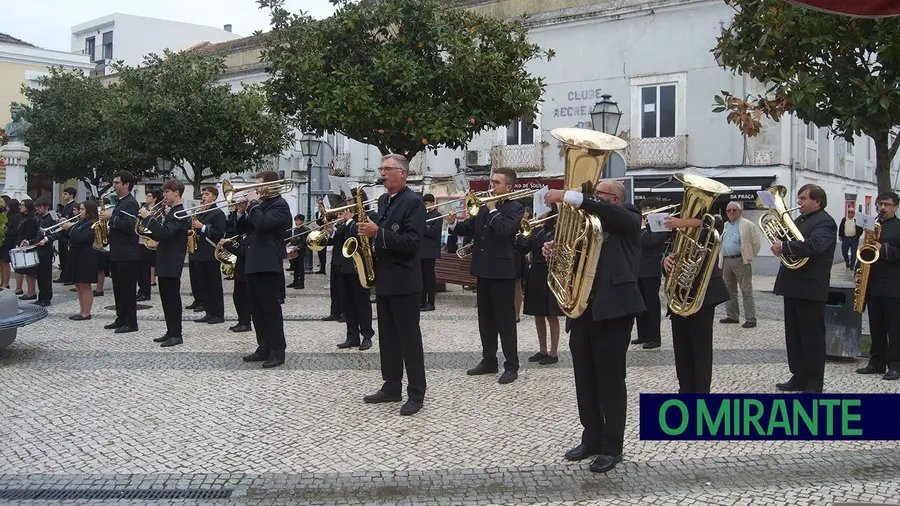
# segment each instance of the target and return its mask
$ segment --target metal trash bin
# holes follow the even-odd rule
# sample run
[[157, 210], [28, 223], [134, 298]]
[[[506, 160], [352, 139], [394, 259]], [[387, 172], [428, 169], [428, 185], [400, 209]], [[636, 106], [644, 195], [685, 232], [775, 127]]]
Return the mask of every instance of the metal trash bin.
[[830, 287], [825, 308], [826, 342], [826, 355], [830, 357], [854, 358], [860, 356], [862, 352], [862, 315], [854, 311], [854, 284], [836, 284]]

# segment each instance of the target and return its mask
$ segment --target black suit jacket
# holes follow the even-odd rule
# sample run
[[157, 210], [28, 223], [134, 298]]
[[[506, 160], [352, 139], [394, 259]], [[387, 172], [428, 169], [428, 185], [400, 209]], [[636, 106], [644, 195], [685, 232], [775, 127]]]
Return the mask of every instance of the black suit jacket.
[[42, 246], [38, 246], [36, 250], [39, 258], [53, 257], [53, 241], [55, 240], [57, 233], [53, 233], [46, 235], [39, 229], [51, 227], [57, 223], [48, 212], [46, 215], [42, 216], [35, 215], [37, 222], [37, 228], [36, 235], [28, 240], [30, 245], [35, 245], [46, 237], [48, 242]]
[[[58, 222], [63, 221], [72, 217], [75, 209], [75, 201], [70, 202], [64, 206], [58, 218]], [[69, 239], [69, 230], [61, 230], [61, 232], [57, 235], [57, 239], [61, 247], [68, 243]]]
[[881, 222], [881, 233], [879, 241], [881, 242], [880, 256], [878, 261], [871, 265], [867, 291], [867, 295], [894, 298], [900, 298], [900, 219], [896, 217]]
[[332, 254], [333, 252], [332, 264], [338, 268], [338, 272], [345, 274], [355, 274], [356, 272], [352, 260], [343, 256], [342, 249], [344, 242], [350, 237], [357, 234], [356, 228], [352, 227], [356, 220], [352, 219], [347, 221], [334, 222], [334, 234], [329, 240], [329, 245], [333, 245]]
[[666, 247], [666, 241], [669, 235], [669, 232], [651, 232], [649, 225], [642, 229], [641, 234], [641, 256], [639, 270], [639, 278], [660, 278], [662, 274], [661, 264]]
[[490, 212], [486, 206], [482, 206], [476, 216], [470, 217], [464, 221], [455, 223], [453, 230], [458, 236], [473, 236], [471, 276], [490, 279], [517, 279], [515, 239], [520, 229], [525, 210], [524, 206], [516, 201], [507, 201], [497, 206], [496, 212]]
[[602, 246], [594, 281], [592, 299], [589, 306], [590, 316], [594, 321], [602, 321], [642, 313], [646, 309], [637, 283], [641, 251], [641, 213], [632, 203], [614, 204], [605, 201], [592, 194], [584, 194], [580, 210], [600, 218], [606, 238]]
[[436, 218], [442, 216], [438, 210], [433, 210], [425, 215], [426, 221], [422, 239], [420, 246], [420, 258], [425, 259], [438, 259], [441, 255], [441, 237], [443, 224], [443, 220], [436, 220], [429, 222], [427, 220], [431, 218]]
[[794, 221], [805, 241], [787, 241], [782, 244], [784, 254], [789, 254], [795, 258], [808, 258], [807, 264], [798, 269], [788, 269], [782, 264], [777, 275], [773, 292], [778, 295], [800, 299], [823, 302], [827, 301], [830, 284], [831, 268], [834, 262], [834, 253], [836, 245], [837, 227], [834, 219], [822, 209], [808, 215], [803, 215]]
[[165, 278], [180, 278], [182, 272], [187, 246], [188, 231], [191, 226], [191, 219], [176, 219], [174, 213], [185, 208], [182, 204], [170, 208], [162, 222], [149, 218], [143, 219], [143, 224], [151, 231], [152, 239], [158, 241], [156, 252], [156, 275]]
[[244, 214], [237, 217], [235, 226], [236, 234], [247, 234], [245, 240], [246, 274], [252, 274], [272, 272], [277, 273], [283, 273], [283, 261], [286, 257], [286, 249], [282, 233], [291, 226], [292, 218], [289, 205], [281, 196], [259, 201], [252, 201]]
[[109, 253], [111, 262], [124, 261], [140, 260], [139, 238], [135, 230], [136, 219], [131, 216], [137, 216], [140, 205], [130, 193], [117, 202], [108, 223]]
[[[213, 244], [217, 244], [219, 240], [223, 238], [226, 230], [226, 224], [227, 220], [224, 213], [221, 209], [217, 209], [205, 214], [197, 217], [199, 221], [203, 223], [205, 227], [204, 232], [197, 230], [198, 247], [194, 253], [189, 255], [189, 260], [193, 262], [211, 262], [216, 261], [214, 254], [215, 247]], [[208, 240], [212, 241], [212, 244]]]
[[87, 255], [97, 255], [97, 253], [93, 248], [93, 244], [95, 235], [92, 226], [95, 221], [86, 221], [80, 220], [67, 230], [69, 241], [70, 253], [74, 254], [73, 261], [78, 262], [88, 261]]
[[392, 198], [386, 193], [380, 196], [378, 202], [378, 213], [374, 220], [379, 228], [375, 236], [370, 239], [375, 252], [376, 289], [379, 296], [403, 295], [421, 292], [422, 286], [421, 264], [419, 255], [421, 241], [425, 226], [425, 207], [421, 197], [405, 186]]

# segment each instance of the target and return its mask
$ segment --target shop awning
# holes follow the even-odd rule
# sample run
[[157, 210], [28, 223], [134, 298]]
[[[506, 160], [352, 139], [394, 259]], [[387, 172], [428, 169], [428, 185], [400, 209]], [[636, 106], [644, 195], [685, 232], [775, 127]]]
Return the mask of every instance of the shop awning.
[[789, 3], [833, 14], [838, 14], [856, 17], [887, 17], [900, 15], [900, 3], [896, 0], [784, 0]]
[[[777, 177], [772, 176], [749, 176], [715, 177], [714, 179], [732, 188], [732, 194], [719, 197], [718, 202], [740, 201], [745, 209], [756, 209], [757, 191], [767, 190], [774, 182]], [[658, 198], [663, 205], [682, 202], [684, 187], [675, 179], [670, 180], [668, 176], [635, 176], [634, 178], [635, 191], [634, 203], [639, 203], [644, 199], [652, 197]]]

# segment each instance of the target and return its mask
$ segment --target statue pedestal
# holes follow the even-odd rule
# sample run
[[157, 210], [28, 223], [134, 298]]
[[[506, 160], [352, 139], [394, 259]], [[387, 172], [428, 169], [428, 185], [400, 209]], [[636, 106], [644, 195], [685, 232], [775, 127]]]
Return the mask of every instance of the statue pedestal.
[[26, 170], [27, 164], [30, 154], [30, 148], [19, 142], [11, 142], [3, 146], [0, 146], [0, 155], [6, 165], [6, 172], [5, 185], [3, 193], [11, 197], [20, 201], [29, 198], [27, 192], [27, 175]]

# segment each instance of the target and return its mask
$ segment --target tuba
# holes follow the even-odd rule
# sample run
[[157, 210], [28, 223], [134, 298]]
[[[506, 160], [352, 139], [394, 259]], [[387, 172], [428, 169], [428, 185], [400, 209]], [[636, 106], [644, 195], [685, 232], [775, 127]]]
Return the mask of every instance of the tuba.
[[879, 214], [874, 225], [874, 231], [865, 231], [863, 243], [859, 247], [856, 253], [860, 266], [857, 273], [854, 291], [855, 296], [854, 305], [854, 309], [857, 313], [864, 314], [865, 308], [868, 280], [870, 275], [871, 265], [878, 261], [880, 257], [880, 250], [874, 246], [880, 241], [881, 231], [881, 224], [882, 214]]
[[717, 262], [721, 245], [720, 235], [715, 226], [715, 217], [709, 213], [715, 200], [721, 195], [731, 193], [731, 188], [714, 180], [699, 175], [678, 173], [672, 176], [685, 186], [680, 215], [684, 218], [699, 218], [703, 221], [700, 227], [676, 230], [672, 251], [675, 255], [675, 264], [666, 279], [665, 290], [669, 308], [673, 313], [685, 317], [696, 313], [702, 306], [712, 273]]
[[[773, 185], [768, 190], [774, 196], [776, 208], [765, 212], [759, 219], [758, 223], [769, 243], [773, 245], [776, 240], [785, 241], [804, 241], [803, 236], [790, 216], [791, 212], [800, 207], [786, 209], [784, 198], [787, 193], [787, 187], [780, 185]], [[809, 258], [795, 258], [783, 253], [780, 259], [785, 267], [792, 270], [798, 269], [804, 266]]]
[[[214, 256], [221, 264], [220, 268], [223, 275], [227, 277], [233, 276], [237, 260], [237, 256], [223, 247], [224, 243], [222, 244], [217, 244], [214, 250]], [[235, 247], [239, 247], [236, 239], [241, 236], [236, 235], [225, 240], [226, 243], [230, 243]]]
[[[548, 261], [548, 285], [563, 312], [570, 318], [578, 318], [587, 308], [590, 297], [601, 248], [604, 240], [600, 219], [565, 203], [561, 203], [556, 217], [555, 242]], [[564, 188], [584, 188], [592, 192], [601, 177], [604, 165], [608, 157], [613, 151], [626, 148], [627, 142], [617, 137], [592, 130], [573, 128], [559, 128], [551, 131], [552, 136], [563, 143], [565, 152]]]
[[[370, 238], [365, 236], [351, 236], [346, 239], [342, 247], [342, 254], [345, 258], [352, 259], [353, 264], [363, 288], [369, 289], [373, 286], [375, 281], [374, 258], [373, 251], [370, 244]], [[362, 185], [356, 188], [356, 204], [357, 218], [358, 224], [368, 220], [366, 206], [366, 201], [363, 200], [364, 193], [362, 188], [374, 186], [375, 185]]]

